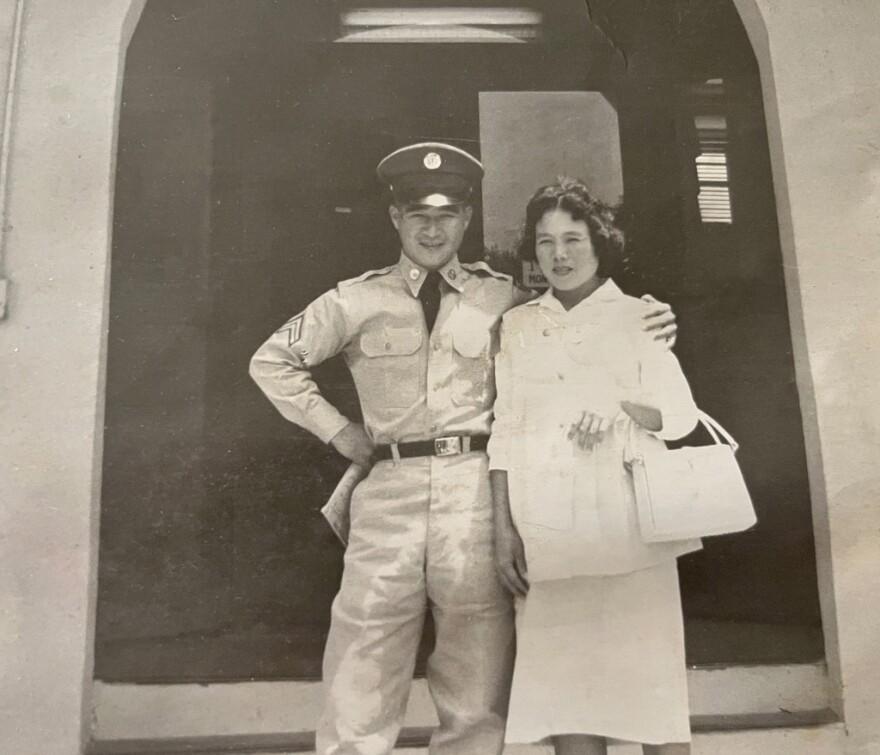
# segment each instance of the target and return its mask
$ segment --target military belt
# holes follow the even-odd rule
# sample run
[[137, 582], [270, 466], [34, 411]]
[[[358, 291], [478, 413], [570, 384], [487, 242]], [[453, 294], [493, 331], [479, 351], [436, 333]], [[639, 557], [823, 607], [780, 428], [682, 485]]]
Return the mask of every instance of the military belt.
[[383, 445], [377, 447], [375, 453], [375, 460], [385, 460], [426, 456], [451, 456], [465, 453], [485, 450], [489, 439], [489, 435], [478, 435], [474, 436], [445, 436], [430, 440]]

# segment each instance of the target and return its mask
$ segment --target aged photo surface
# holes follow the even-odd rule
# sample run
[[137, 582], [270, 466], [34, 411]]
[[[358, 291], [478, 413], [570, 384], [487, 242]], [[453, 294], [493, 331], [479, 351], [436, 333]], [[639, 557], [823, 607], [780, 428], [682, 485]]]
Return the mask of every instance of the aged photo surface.
[[[561, 176], [581, 177], [604, 202], [622, 203], [630, 268], [619, 282], [627, 292], [671, 302], [681, 327], [676, 349], [700, 406], [721, 419], [742, 445], [739, 456], [758, 509], [760, 526], [745, 534], [713, 540], [680, 565], [690, 665], [811, 662], [823, 657], [806, 470], [759, 78], [754, 56], [732, 4], [590, 4], [571, 2], [449, 9], [449, 27], [425, 25], [438, 10], [396, 5], [359, 13], [341, 3], [148, 3], [129, 50], [123, 93], [115, 204], [96, 664], [97, 678], [110, 682], [194, 682], [319, 678], [332, 600], [339, 586], [343, 550], [318, 513], [346, 466], [334, 449], [277, 414], [246, 375], [249, 357], [267, 336], [339, 282], [397, 262], [400, 246], [387, 215], [388, 191], [375, 176], [375, 166], [388, 152], [413, 142], [444, 141], [479, 156], [486, 170], [482, 198], [460, 255], [466, 261], [483, 259], [522, 280], [522, 265], [515, 256], [527, 199], [538, 186]], [[360, 418], [358, 398], [344, 363], [337, 357], [314, 367], [322, 393], [347, 417]], [[434, 641], [427, 627], [418, 675]]]
[[[714, 750], [718, 733], [808, 727], [842, 737], [843, 678], [838, 635], [871, 637], [861, 620], [838, 626], [827, 479], [872, 479], [855, 468], [834, 478], [832, 463], [870, 465], [876, 408], [864, 407], [861, 430], [827, 430], [846, 397], [830, 387], [828, 335], [812, 343], [804, 302], [819, 313], [866, 303], [861, 297], [817, 305], [801, 281], [793, 216], [812, 229], [823, 225], [785, 186], [782, 143], [809, 141], [805, 115], [783, 134], [764, 47], [755, 49], [759, 10], [735, 0], [145, 0], [122, 51], [112, 140], [100, 375], [96, 380], [93, 528], [85, 663], [88, 752], [389, 752], [395, 743], [433, 753], [566, 752], [560, 734], [607, 737], [612, 754], [689, 741], [694, 753]], [[638, 434], [673, 451], [717, 442], [713, 429], [697, 423], [698, 409], [736, 441], [736, 463], [757, 519], [705, 538], [639, 544], [631, 439]], [[876, 142], [837, 167], [876, 196]], [[527, 575], [553, 585], [532, 593], [531, 611], [574, 611], [551, 631], [525, 623]], [[847, 349], [859, 369], [872, 372], [870, 328], [859, 324]], [[576, 245], [597, 265], [567, 301]], [[1, 271], [11, 282], [8, 323], [16, 327], [14, 235]], [[655, 380], [663, 412], [623, 390]], [[603, 518], [602, 500], [631, 508], [629, 525]], [[571, 433], [540, 436], [555, 411], [573, 422]], [[579, 439], [583, 453], [576, 473], [557, 463]], [[596, 521], [553, 507], [570, 494]], [[530, 675], [515, 665], [514, 618]], [[621, 688], [633, 708], [620, 724], [614, 711]], [[575, 731], [580, 699], [599, 712]], [[790, 752], [844, 752], [818, 735], [819, 744]], [[15, 173], [0, 175], [15, 215]], [[613, 268], [595, 234], [615, 239]], [[9, 44], [28, 38], [22, 9]], [[835, 261], [815, 254], [807, 278]], [[583, 302], [623, 315], [584, 315]], [[846, 537], [862, 555], [861, 528]]]

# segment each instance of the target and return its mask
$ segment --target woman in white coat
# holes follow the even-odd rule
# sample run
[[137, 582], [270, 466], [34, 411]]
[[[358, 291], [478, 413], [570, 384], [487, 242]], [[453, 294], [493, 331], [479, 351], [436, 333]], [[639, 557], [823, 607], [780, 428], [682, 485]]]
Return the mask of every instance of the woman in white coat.
[[567, 180], [539, 189], [529, 201], [521, 257], [537, 261], [551, 288], [542, 296], [508, 312], [503, 319], [501, 349], [496, 359], [497, 399], [489, 455], [495, 510], [495, 542], [498, 573], [517, 598], [517, 656], [508, 721], [507, 742], [533, 742], [551, 739], [558, 755], [605, 753], [608, 739], [642, 743], [646, 753], [688, 753], [690, 738], [683, 630], [676, 557], [699, 548], [699, 541], [645, 544], [639, 534], [632, 482], [624, 461], [633, 444], [657, 444], [686, 435], [697, 425], [697, 410], [675, 355], [640, 329], [641, 302], [623, 294], [610, 277], [623, 255], [623, 239], [609, 208], [592, 197], [583, 183]]

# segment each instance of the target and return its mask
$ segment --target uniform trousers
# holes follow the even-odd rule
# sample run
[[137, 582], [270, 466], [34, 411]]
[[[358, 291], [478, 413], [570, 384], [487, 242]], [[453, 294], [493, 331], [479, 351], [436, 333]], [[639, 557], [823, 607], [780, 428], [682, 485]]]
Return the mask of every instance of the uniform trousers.
[[317, 731], [318, 755], [384, 755], [392, 750], [401, 727], [427, 609], [432, 611], [437, 639], [427, 664], [427, 681], [440, 721], [428, 747], [431, 755], [491, 755], [502, 752], [514, 652], [513, 600], [498, 581], [494, 567], [492, 505], [486, 456], [483, 452], [444, 457], [423, 457], [379, 462], [355, 490], [351, 508], [351, 527], [340, 591], [334, 600], [323, 668], [325, 706]]

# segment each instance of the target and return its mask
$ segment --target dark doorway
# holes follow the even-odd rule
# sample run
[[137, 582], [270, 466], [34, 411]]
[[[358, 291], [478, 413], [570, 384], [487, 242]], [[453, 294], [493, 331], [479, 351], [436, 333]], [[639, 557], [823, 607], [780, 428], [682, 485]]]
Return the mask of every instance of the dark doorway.
[[[694, 663], [814, 661], [822, 651], [805, 459], [757, 67], [740, 23], [729, 1], [589, 2], [576, 1], [506, 3], [543, 14], [542, 38], [519, 44], [338, 44], [341, 14], [352, 4], [311, 0], [150, 0], [129, 50], [124, 84], [115, 206], [99, 586], [96, 677], [110, 681], [188, 681], [317, 677], [332, 598], [341, 574], [342, 549], [317, 513], [345, 466], [330, 449], [280, 418], [246, 376], [249, 357], [270, 331], [339, 280], [394, 262], [399, 251], [373, 167], [387, 151], [414, 140], [442, 139], [478, 153], [480, 91], [602, 91], [618, 109], [632, 268], [624, 286], [632, 293], [650, 292], [673, 303], [683, 327], [677, 350], [701, 403], [727, 425], [742, 444], [741, 460], [759, 509], [760, 526], [746, 535], [716, 539], [681, 564], [690, 660]], [[706, 147], [695, 116], [724, 116], [732, 224], [706, 223], [700, 213], [696, 160]], [[353, 417], [360, 411], [345, 367], [337, 359], [320, 367], [316, 376], [328, 397]], [[483, 255], [480, 223], [472, 227], [463, 257]]]

